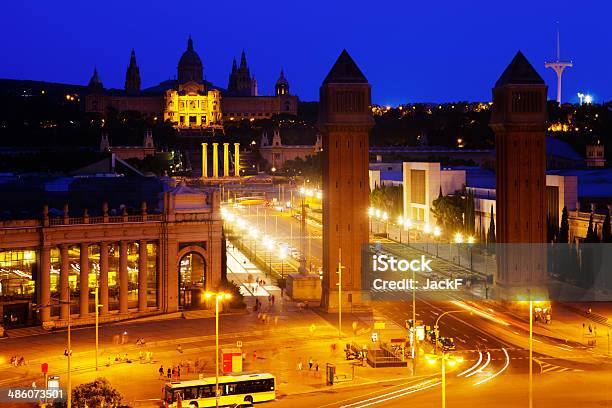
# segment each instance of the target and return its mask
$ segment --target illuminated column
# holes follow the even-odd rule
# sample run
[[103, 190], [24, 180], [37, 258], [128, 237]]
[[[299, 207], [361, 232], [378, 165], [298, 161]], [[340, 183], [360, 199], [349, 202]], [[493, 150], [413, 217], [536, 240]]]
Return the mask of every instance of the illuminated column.
[[89, 280], [88, 282], [89, 274], [89, 268], [88, 247], [88, 243], [81, 243], [80, 248], [80, 296], [79, 294], [80, 305], [79, 309], [81, 317], [87, 317], [89, 310]]
[[50, 321], [51, 310], [50, 307], [45, 307], [50, 305], [50, 248], [45, 246], [41, 250], [40, 280], [39, 282], [40, 298], [39, 302], [41, 307], [39, 314], [40, 321], [44, 323]]
[[234, 143], [234, 176], [239, 178], [240, 174], [240, 154], [239, 149], [240, 143]]
[[218, 166], [218, 143], [213, 143], [213, 175], [214, 179], [219, 177]]
[[100, 266], [99, 285], [99, 301], [101, 305], [99, 313], [103, 315], [107, 314], [109, 309], [108, 298], [108, 269], [109, 265], [108, 254], [108, 243], [102, 242], [100, 245], [100, 261], [99, 268]]
[[138, 308], [140, 312], [147, 311], [147, 241], [142, 239], [139, 243], [139, 261], [138, 284]]
[[224, 169], [224, 173], [223, 176], [225, 177], [229, 177], [229, 143], [223, 143], [224, 151], [224, 161], [223, 165]]
[[119, 282], [120, 286], [119, 301], [119, 314], [128, 314], [128, 245], [127, 241], [120, 241], [119, 268]]
[[69, 278], [69, 266], [68, 245], [62, 244], [60, 247], [60, 301], [62, 302], [60, 308], [60, 320], [67, 320], [70, 312], [70, 307], [69, 303], [70, 297]]
[[208, 177], [207, 160], [207, 143], [202, 143], [202, 178], [206, 178]]

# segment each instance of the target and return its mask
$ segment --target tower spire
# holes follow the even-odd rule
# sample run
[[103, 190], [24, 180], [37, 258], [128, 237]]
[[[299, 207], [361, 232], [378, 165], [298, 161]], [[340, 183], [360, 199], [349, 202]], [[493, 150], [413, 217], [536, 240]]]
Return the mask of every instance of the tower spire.
[[562, 61], [560, 57], [560, 32], [559, 27], [557, 21], [557, 32], [556, 57], [555, 61], [546, 62], [545, 65], [546, 68], [550, 68], [554, 70], [557, 76], [557, 97], [556, 99], [558, 104], [561, 104], [562, 75], [565, 69], [573, 66], [572, 61]]

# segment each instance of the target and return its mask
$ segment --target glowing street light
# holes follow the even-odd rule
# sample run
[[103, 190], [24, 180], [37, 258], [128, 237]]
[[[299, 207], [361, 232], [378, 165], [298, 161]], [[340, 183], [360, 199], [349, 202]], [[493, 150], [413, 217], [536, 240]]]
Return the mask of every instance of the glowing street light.
[[458, 232], [457, 232], [454, 237], [454, 242], [459, 244], [463, 243], [464, 238], [463, 237], [462, 233]]
[[593, 98], [592, 95], [588, 94], [587, 93], [584, 97], [584, 101], [586, 104], [590, 104], [593, 102]]
[[436, 226], [435, 226], [433, 230], [433, 234], [436, 238], [440, 237], [441, 233], [441, 231], [440, 227]]
[[458, 364], [463, 362], [463, 357], [458, 356], [456, 357], [445, 353], [447, 352], [443, 352], [440, 356], [433, 354], [427, 354], [425, 357], [428, 362], [433, 365], [439, 360], [441, 361], [442, 393], [442, 408], [446, 408], [446, 365], [453, 367]]
[[430, 234], [431, 232], [431, 226], [429, 224], [425, 224], [423, 227], [423, 232], [426, 234]]
[[219, 388], [219, 302], [225, 300], [231, 299], [232, 295], [227, 293], [219, 292], [216, 293], [212, 292], [206, 292], [204, 295], [205, 299], [211, 299], [214, 295], [215, 299], [215, 336], [216, 358], [216, 371], [215, 369], [216, 386], [215, 390], [216, 408], [220, 407], [219, 406], [219, 395], [220, 397]]

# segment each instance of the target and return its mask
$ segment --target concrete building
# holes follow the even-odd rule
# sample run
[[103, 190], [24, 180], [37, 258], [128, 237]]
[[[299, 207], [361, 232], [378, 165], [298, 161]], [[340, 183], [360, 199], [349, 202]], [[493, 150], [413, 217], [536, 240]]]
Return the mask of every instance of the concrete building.
[[264, 131], [260, 143], [259, 151], [262, 159], [266, 161], [268, 168], [272, 168], [279, 169], [283, 168], [286, 162], [299, 158], [304, 159], [317, 153], [322, 151], [322, 143], [321, 136], [318, 134], [314, 145], [287, 145], [282, 143], [279, 127], [273, 130], [273, 135], [271, 143], [269, 140], [267, 131]]
[[[218, 288], [221, 278], [221, 233], [220, 200], [218, 192], [194, 190], [183, 185], [172, 187], [158, 180], [111, 178], [77, 178], [67, 178], [62, 184], [33, 191], [30, 197], [32, 203], [50, 203], [40, 207], [39, 216], [13, 217], [0, 221], [0, 310], [5, 327], [38, 323], [48, 328], [66, 326], [69, 313], [73, 324], [92, 324], [94, 317], [93, 288], [99, 288], [100, 322], [114, 321], [152, 314], [173, 312], [185, 308], [200, 307], [202, 291]], [[55, 209], [60, 202], [66, 202], [62, 210]], [[96, 200], [103, 195], [108, 201]]]

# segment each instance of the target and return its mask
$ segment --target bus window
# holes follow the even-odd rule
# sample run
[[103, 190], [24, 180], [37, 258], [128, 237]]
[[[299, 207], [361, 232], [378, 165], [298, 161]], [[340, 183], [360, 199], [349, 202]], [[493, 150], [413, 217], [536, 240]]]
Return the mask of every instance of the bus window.
[[214, 393], [214, 386], [208, 385], [204, 385], [206, 386], [200, 386], [199, 389], [199, 398], [210, 398], [215, 396]]
[[172, 403], [173, 401], [173, 394], [171, 389], [169, 388], [165, 388], [164, 399], [167, 403]]
[[197, 387], [191, 387], [187, 388], [184, 388], [183, 391], [183, 399], [187, 400], [188, 399], [196, 399], [198, 398], [197, 393]]

